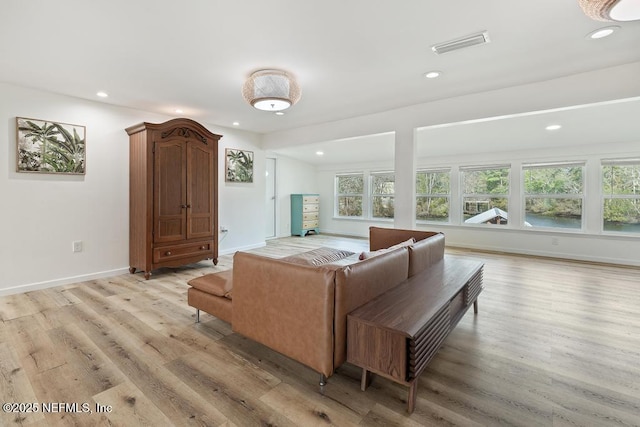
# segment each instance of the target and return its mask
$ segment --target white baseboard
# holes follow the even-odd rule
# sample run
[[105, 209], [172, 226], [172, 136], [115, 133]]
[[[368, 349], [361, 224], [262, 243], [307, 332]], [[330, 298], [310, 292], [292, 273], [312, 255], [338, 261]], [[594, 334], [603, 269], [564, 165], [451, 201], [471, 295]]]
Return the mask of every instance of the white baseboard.
[[[20, 285], [2, 289], [0, 289], [0, 297], [10, 295], [45, 289], [93, 280], [111, 277], [129, 273], [129, 267], [117, 269], [69, 277], [40, 282]], [[266, 242], [259, 242], [261, 243], [228, 249], [219, 252], [219, 255], [232, 254], [238, 251], [245, 251], [260, 248], [266, 246]]]
[[256, 244], [239, 247], [221, 250], [219, 250], [219, 255], [223, 255], [232, 254], [238, 251], [248, 251], [248, 250], [261, 248], [266, 246], [266, 242], [261, 242]]
[[500, 253], [535, 256], [540, 257], [553, 258], [586, 262], [621, 265], [624, 266], [640, 266], [640, 261], [633, 259], [626, 259], [612, 258], [604, 256], [591, 256], [569, 253], [532, 250], [527, 250], [516, 248], [496, 247], [481, 245], [459, 244], [455, 243], [446, 243], [446, 246], [453, 248], [467, 249]]
[[0, 296], [4, 296], [38, 290], [77, 283], [92, 280], [111, 277], [129, 273], [129, 269], [128, 268], [117, 269], [94, 273], [69, 277], [29, 284], [20, 285], [8, 288], [0, 289]]

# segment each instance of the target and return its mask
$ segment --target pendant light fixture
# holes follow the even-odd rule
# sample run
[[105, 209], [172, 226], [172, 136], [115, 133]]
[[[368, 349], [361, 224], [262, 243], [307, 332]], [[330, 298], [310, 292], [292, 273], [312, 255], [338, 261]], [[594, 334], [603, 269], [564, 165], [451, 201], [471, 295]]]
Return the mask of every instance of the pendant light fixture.
[[619, 21], [623, 22], [627, 21], [640, 20], [640, 0], [577, 0], [586, 15], [595, 20], [602, 21]]
[[248, 78], [243, 87], [243, 96], [248, 103], [254, 107], [260, 110], [276, 112], [284, 110], [295, 104], [300, 99], [301, 93], [300, 88], [294, 78], [285, 72], [280, 70], [269, 69], [256, 71]]

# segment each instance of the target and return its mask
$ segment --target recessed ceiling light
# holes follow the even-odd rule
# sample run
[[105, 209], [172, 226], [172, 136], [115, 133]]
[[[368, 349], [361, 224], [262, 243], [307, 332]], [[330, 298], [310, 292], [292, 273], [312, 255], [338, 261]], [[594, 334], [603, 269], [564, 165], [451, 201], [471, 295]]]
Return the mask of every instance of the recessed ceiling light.
[[559, 130], [562, 126], [557, 124], [553, 124], [555, 125], [550, 125], [545, 128], [546, 130], [551, 131]]
[[284, 112], [280, 111], [276, 112], [275, 111], [275, 115], [282, 116], [285, 114]]
[[182, 114], [183, 112], [183, 110], [181, 109], [175, 109], [175, 113]]
[[240, 124], [240, 123], [236, 121], [232, 123], [234, 127], [235, 126], [239, 126]]
[[322, 151], [318, 151], [317, 150], [316, 155], [321, 156], [325, 155], [324, 154], [324, 152]]
[[108, 97], [108, 94], [106, 92], [102, 91], [99, 91], [95, 94], [99, 97], [104, 98]]
[[588, 34], [587, 34], [586, 38], [591, 39], [599, 39], [604, 38], [611, 35], [612, 34], [620, 28], [619, 26], [610, 26], [601, 28], [598, 29], [593, 31]]
[[431, 72], [427, 72], [425, 75], [426, 78], [431, 79], [439, 77], [442, 73], [439, 71], [429, 71]]

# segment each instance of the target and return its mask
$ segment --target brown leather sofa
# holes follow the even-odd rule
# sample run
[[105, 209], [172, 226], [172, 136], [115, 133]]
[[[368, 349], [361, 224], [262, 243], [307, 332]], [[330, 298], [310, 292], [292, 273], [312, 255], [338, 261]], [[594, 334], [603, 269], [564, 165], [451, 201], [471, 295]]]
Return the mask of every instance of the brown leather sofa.
[[[346, 323], [347, 314], [441, 259], [444, 254], [444, 235], [440, 233], [370, 227], [370, 252], [359, 256], [367, 259], [324, 264], [318, 266], [299, 264], [286, 259], [275, 259], [238, 251], [234, 256], [232, 278], [232, 292], [214, 291], [217, 295], [196, 286], [188, 290], [188, 305], [230, 322], [234, 331], [263, 344], [317, 371], [323, 379], [330, 376], [346, 359]], [[412, 244], [406, 241], [412, 238], [416, 241]], [[394, 249], [386, 249], [395, 245], [401, 246]]]

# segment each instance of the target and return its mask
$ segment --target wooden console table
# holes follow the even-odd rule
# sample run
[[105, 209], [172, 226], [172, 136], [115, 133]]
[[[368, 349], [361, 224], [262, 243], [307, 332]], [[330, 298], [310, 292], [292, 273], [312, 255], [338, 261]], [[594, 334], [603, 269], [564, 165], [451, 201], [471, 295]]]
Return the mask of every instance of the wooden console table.
[[371, 380], [371, 373], [375, 373], [399, 383], [409, 386], [407, 411], [411, 414], [415, 407], [418, 377], [436, 354], [445, 339], [473, 302], [475, 314], [478, 310], [477, 298], [483, 288], [483, 263], [455, 256], [446, 256], [441, 261], [355, 310], [347, 316], [347, 361], [363, 369], [361, 389], [366, 390]]

